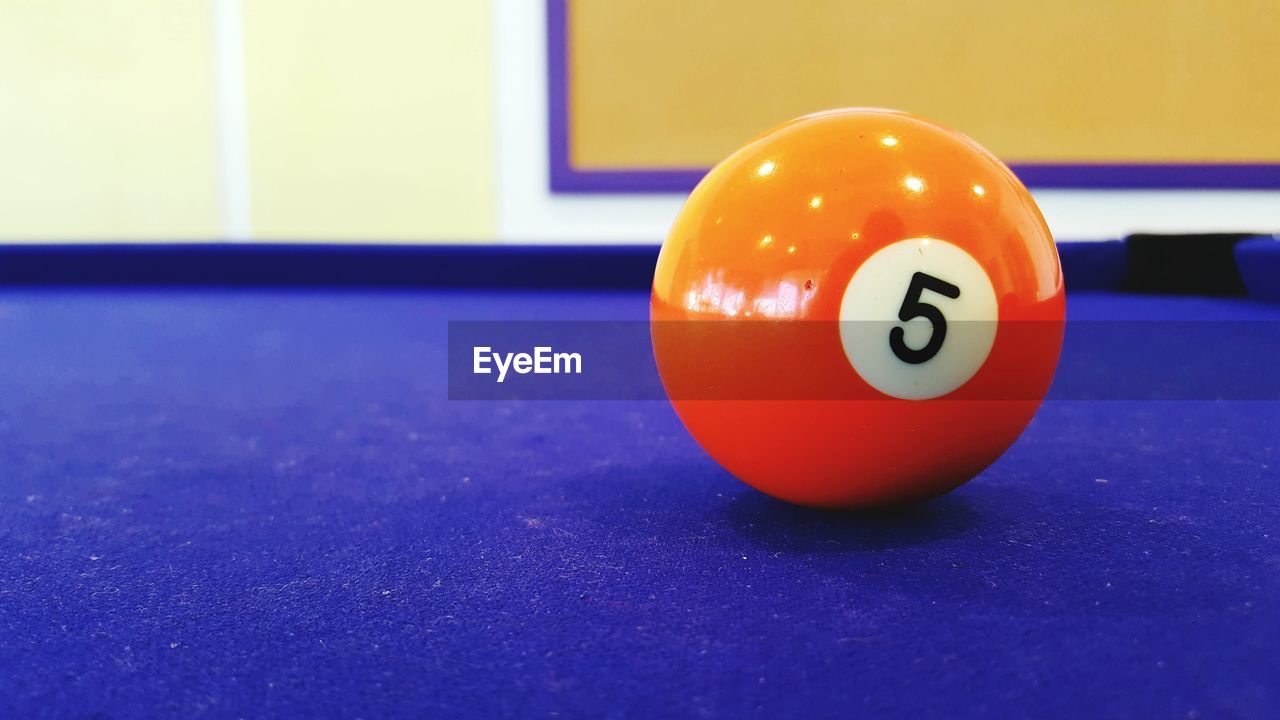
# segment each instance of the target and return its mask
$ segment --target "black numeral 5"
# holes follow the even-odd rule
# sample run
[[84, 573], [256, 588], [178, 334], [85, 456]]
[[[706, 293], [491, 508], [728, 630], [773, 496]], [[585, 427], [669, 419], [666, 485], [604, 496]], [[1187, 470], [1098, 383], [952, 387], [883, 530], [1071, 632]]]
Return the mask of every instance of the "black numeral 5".
[[905, 343], [905, 330], [901, 327], [895, 327], [890, 331], [889, 340], [890, 347], [896, 357], [909, 364], [921, 364], [935, 357], [940, 350], [946, 337], [947, 327], [946, 318], [938, 307], [921, 301], [923, 291], [928, 290], [948, 298], [955, 299], [960, 298], [960, 290], [957, 286], [922, 272], [915, 272], [912, 278], [898, 314], [899, 320], [906, 322], [918, 317], [923, 317], [929, 321], [932, 327], [932, 332], [928, 342], [921, 349], [913, 349]]

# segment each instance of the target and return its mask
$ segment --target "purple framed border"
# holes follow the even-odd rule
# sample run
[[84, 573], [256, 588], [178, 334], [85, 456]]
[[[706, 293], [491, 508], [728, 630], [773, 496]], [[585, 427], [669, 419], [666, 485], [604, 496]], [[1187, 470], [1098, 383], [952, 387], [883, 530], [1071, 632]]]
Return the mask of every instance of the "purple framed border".
[[[708, 170], [704, 168], [585, 170], [574, 168], [570, 160], [570, 136], [568, 54], [568, 0], [547, 0], [547, 46], [548, 56], [550, 188], [553, 193], [675, 193], [690, 191]], [[1222, 164], [1035, 164], [1013, 164], [1012, 169], [1026, 185], [1037, 188], [1111, 189], [1280, 189], [1280, 164], [1256, 163]]]

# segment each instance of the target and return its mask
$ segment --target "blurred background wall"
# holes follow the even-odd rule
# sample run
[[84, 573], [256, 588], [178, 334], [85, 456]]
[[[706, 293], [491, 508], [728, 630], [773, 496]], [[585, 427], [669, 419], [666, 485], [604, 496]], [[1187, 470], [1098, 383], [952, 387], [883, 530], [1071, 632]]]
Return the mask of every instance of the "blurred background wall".
[[[568, 194], [549, 191], [546, 2], [533, 0], [7, 0], [0, 4], [0, 241], [658, 242], [683, 199], [681, 194]], [[1274, 49], [1280, 42], [1280, 11], [1274, 3], [1234, 0], [1215, 12], [1239, 21], [1222, 32], [1198, 32], [1203, 23], [1154, 18], [1149, 37], [1168, 41], [1156, 47], [1112, 28], [1116, 13], [1087, 15], [1071, 33], [1101, 27], [1110, 53], [1087, 68], [1088, 50], [1047, 47], [1038, 61], [1066, 75], [1044, 77], [1062, 94], [1124, 62], [1191, 63], [1169, 71], [1174, 82], [1155, 98], [1220, 78], [1221, 95], [1181, 106], [1210, 108], [1185, 122], [1200, 129], [1191, 139], [1231, 160], [1267, 160], [1280, 138], [1267, 107], [1280, 104]], [[600, 60], [579, 71], [585, 89], [634, 103], [628, 120], [647, 110], [652, 117], [610, 127], [609, 112], [625, 112], [626, 105], [580, 105], [586, 163], [615, 156], [634, 163], [624, 132], [677, 141], [644, 150], [658, 162], [704, 161], [772, 122], [772, 115], [734, 116], [713, 140], [692, 142], [731, 84], [718, 84], [681, 130], [680, 96], [660, 74], [687, 63], [691, 70], [726, 73], [698, 51], [697, 34], [653, 40], [662, 31], [599, 9], [636, 3], [583, 4], [599, 30], [584, 35], [600, 58], [653, 53], [652, 75], [626, 77]], [[1102, 239], [1137, 231], [1280, 231], [1280, 192], [1273, 190], [1053, 190], [1035, 192], [1059, 239]], [[1039, 90], [1013, 71], [950, 99], [954, 106], [1008, 94], [1038, 98], [1042, 122], [1054, 119]], [[984, 11], [1004, 21], [955, 30], [1013, 36], [1037, 22], [1036, 5], [1025, 3], [1014, 23], [1005, 11], [1010, 3], [991, 0]], [[849, 39], [875, 37], [878, 55], [919, 52], [918, 35], [887, 22]], [[787, 62], [787, 47], [763, 48], [778, 77], [749, 77], [784, 87], [793, 73], [812, 79], [814, 58]], [[1003, 114], [978, 112], [956, 126], [1006, 154], [1022, 149], [983, 137]], [[1100, 160], [1132, 148], [1138, 159], [1180, 146], [1146, 144], [1139, 127]], [[810, 88], [765, 109], [790, 114], [826, 100]], [[747, 38], [751, 27], [770, 20], [748, 15], [725, 18], [726, 38]], [[1141, 25], [1151, 8], [1133, 1], [1121, 21]], [[734, 3], [692, 0], [702, 14], [730, 11]], [[661, 2], [649, 18], [678, 15], [686, 3]], [[917, 73], [941, 72], [947, 63], [916, 57]], [[1202, 129], [1220, 126], [1235, 140], [1211, 143]], [[1089, 107], [1095, 126], [1122, 108]], [[1250, 92], [1243, 123], [1238, 108], [1222, 104]], [[1045, 10], [1043, 27], [1061, 29], [1064, 20]], [[1087, 154], [1068, 139], [1045, 146]], [[937, 117], [947, 107], [903, 107]], [[819, 1], [808, 12], [833, 12]], [[1248, 26], [1248, 38], [1231, 29]], [[924, 105], [941, 93], [924, 93]]]

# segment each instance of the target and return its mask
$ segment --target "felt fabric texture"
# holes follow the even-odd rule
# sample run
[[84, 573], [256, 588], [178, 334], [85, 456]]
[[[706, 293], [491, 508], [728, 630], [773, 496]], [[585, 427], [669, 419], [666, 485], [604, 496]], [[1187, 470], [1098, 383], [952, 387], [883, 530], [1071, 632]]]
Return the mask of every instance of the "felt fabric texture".
[[[1269, 402], [1050, 401], [1010, 452], [973, 482], [929, 504], [892, 514], [844, 515], [797, 509], [769, 499], [734, 480], [699, 451], [665, 402], [451, 402], [445, 398], [445, 321], [463, 319], [645, 319], [648, 295], [636, 292], [31, 289], [0, 291], [0, 714], [9, 717], [905, 717], [1275, 717], [1280, 710], [1280, 404]], [[1076, 319], [1280, 319], [1280, 308], [1249, 300], [1073, 294], [1068, 313]]]

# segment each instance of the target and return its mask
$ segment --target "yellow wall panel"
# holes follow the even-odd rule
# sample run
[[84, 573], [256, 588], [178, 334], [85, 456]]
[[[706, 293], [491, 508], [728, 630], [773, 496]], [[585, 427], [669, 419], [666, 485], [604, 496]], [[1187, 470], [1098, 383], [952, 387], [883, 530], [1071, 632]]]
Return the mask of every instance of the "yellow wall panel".
[[208, 0], [5, 0], [0, 6], [0, 241], [68, 239], [75, 240], [207, 239], [218, 236], [211, 11]]
[[707, 167], [758, 133], [786, 119], [833, 106], [881, 106], [907, 110], [958, 128], [1010, 162], [1280, 162], [1280, 4], [1274, 0], [1132, 0], [1092, 3], [1075, 0], [946, 2], [935, 0], [807, 0], [799, 3], [768, 0], [568, 0], [572, 164], [579, 168]]
[[490, 3], [453, 0], [254, 0], [244, 5], [250, 188], [255, 239], [381, 240], [386, 241], [491, 239], [496, 235]]

